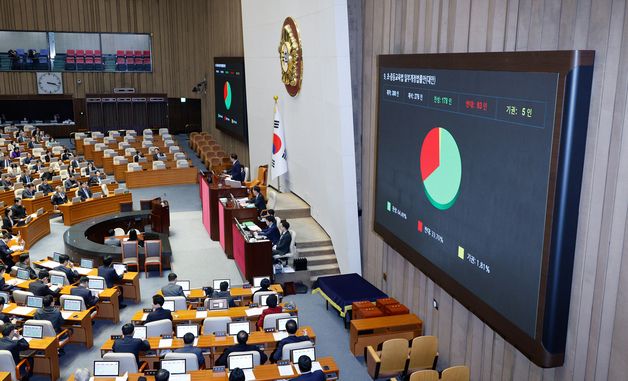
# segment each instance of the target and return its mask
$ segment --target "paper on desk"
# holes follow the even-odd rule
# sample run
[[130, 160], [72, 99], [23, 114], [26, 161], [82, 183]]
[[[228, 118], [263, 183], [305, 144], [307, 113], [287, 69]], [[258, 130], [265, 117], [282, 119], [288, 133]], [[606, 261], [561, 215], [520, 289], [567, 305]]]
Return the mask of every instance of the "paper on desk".
[[34, 338], [28, 337], [24, 337], [24, 341], [25, 340], [30, 343], [30, 341]]
[[275, 341], [279, 341], [283, 339], [288, 337], [289, 336], [287, 332], [282, 331], [280, 332], [275, 332], [273, 333], [273, 337]]
[[123, 376], [117, 377], [114, 379], [117, 381], [127, 381], [128, 379], [128, 372], [126, 372]]
[[196, 318], [198, 319], [202, 318], [206, 318], [207, 316], [207, 311], [196, 311]]
[[190, 295], [191, 291], [183, 291], [184, 295], [184, 296], [188, 297]]
[[263, 311], [266, 308], [262, 307], [257, 307], [259, 308], [250, 308], [246, 310], [245, 311], [245, 312], [248, 317], [252, 316], [256, 316], [261, 315]]
[[147, 319], [148, 313], [143, 313], [141, 319], [143, 321], [145, 321]]
[[73, 312], [65, 311], [61, 311], [62, 317], [66, 320], [72, 316]]
[[26, 307], [16, 307], [9, 312], [9, 314], [20, 315], [28, 315], [31, 313], [35, 311], [35, 309], [34, 308]]
[[251, 380], [255, 380], [255, 376], [253, 370], [254, 369], [244, 369], [243, 371], [245, 376], [245, 380], [247, 381]]
[[278, 366], [279, 375], [282, 376], [290, 376], [294, 375], [294, 373], [292, 365], [285, 365], [281, 366]]
[[59, 264], [61, 263], [51, 260], [45, 260], [40, 263], [40, 266], [48, 268], [55, 268], [61, 265]]
[[15, 252], [16, 251], [21, 251], [25, 248], [21, 245], [12, 245], [10, 248], [11, 250]]
[[93, 270], [91, 269], [79, 267], [75, 267], [74, 270], [81, 275], [87, 275]]
[[11, 279], [5, 282], [5, 283], [10, 286], [14, 286], [24, 281], [21, 279]]
[[191, 375], [189, 374], [177, 374], [173, 375], [171, 374], [168, 379], [170, 381], [190, 381], [191, 379]]
[[[317, 361], [311, 363], [311, 371], [309, 372], [316, 372], [314, 371], [319, 370], [323, 371], [323, 370], [319, 362]], [[301, 374], [300, 370], [297, 365], [295, 368], [298, 374]]]
[[159, 348], [168, 348], [172, 347], [172, 339], [160, 339], [159, 344]]

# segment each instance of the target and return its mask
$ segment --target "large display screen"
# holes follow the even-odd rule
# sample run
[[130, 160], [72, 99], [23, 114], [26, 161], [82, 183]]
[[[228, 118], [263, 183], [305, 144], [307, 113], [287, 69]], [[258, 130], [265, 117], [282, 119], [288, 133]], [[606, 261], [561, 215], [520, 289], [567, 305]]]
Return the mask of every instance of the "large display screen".
[[[567, 74], [559, 67], [540, 70], [532, 63], [512, 65], [513, 60], [503, 60], [504, 66], [499, 66], [499, 54], [488, 54], [493, 61], [484, 65], [476, 60], [465, 66], [465, 54], [450, 62], [437, 55], [380, 57], [375, 228], [384, 239], [459, 300], [495, 328], [517, 332], [510, 336], [518, 347], [524, 351], [543, 333], [546, 301], [549, 248], [553, 223], [552, 212], [555, 206], [556, 174], [559, 163], [564, 94]], [[570, 166], [572, 176], [581, 177], [581, 166]], [[581, 139], [582, 152], [576, 154], [581, 162], [584, 151], [584, 135]], [[570, 191], [579, 193], [580, 182]], [[575, 235], [575, 230], [561, 233]], [[571, 283], [571, 266], [567, 282]]]
[[240, 57], [215, 57], [214, 62], [215, 119], [216, 127], [227, 133], [244, 141], [248, 141], [247, 119], [246, 106], [246, 94], [244, 74], [244, 60]]

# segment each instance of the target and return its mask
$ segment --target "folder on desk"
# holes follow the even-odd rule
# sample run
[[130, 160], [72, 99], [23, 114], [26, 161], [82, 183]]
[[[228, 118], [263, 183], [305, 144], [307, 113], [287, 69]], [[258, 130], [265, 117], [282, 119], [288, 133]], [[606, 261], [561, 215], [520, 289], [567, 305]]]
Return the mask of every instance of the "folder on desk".
[[160, 339], [159, 342], [159, 348], [168, 348], [172, 347], [172, 339]]

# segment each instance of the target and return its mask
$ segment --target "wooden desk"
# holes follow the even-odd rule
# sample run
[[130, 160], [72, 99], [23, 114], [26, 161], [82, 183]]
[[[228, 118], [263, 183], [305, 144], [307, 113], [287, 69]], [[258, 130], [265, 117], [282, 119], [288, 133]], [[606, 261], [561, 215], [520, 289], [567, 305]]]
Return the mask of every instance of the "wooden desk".
[[65, 320], [64, 328], [72, 329], [72, 335], [70, 341], [72, 343], [80, 343], [85, 344], [87, 350], [93, 346], [93, 330], [91, 312], [92, 311], [86, 310], [78, 312], [74, 312], [69, 318]]
[[25, 243], [24, 246], [26, 250], [30, 249], [36, 242], [50, 233], [50, 224], [48, 211], [43, 214], [33, 219], [27, 224], [22, 226], [14, 226], [12, 231], [16, 234], [20, 234]]
[[2, 190], [4, 191], [0, 191], [0, 202], [4, 202], [4, 206], [9, 206], [14, 204], [15, 196], [14, 191], [12, 190]]
[[33, 371], [34, 374], [39, 374], [48, 375], [51, 379], [57, 381], [60, 377], [59, 359], [58, 350], [58, 340], [54, 337], [46, 337], [42, 339], [34, 339], [29, 342], [29, 348], [38, 351], [33, 357], [34, 362]]
[[207, 202], [208, 218], [208, 223], [210, 227], [210, 238], [215, 241], [219, 241], [220, 237], [219, 224], [219, 214], [218, 210], [219, 198], [228, 197], [231, 193], [237, 198], [248, 197], [248, 192], [246, 188], [233, 188], [229, 186], [220, 186], [216, 184], [209, 184], [209, 200], [203, 200], [203, 202]]
[[[197, 323], [201, 324], [206, 317], [229, 317], [233, 320], [240, 319], [246, 319], [252, 322], [256, 322], [262, 312], [249, 316], [246, 312], [249, 308], [244, 306], [242, 307], [234, 307], [224, 310], [204, 311], [207, 313], [200, 316], [197, 315], [197, 310], [194, 309], [190, 310], [179, 310], [172, 313], [174, 326], [175, 324]], [[143, 324], [144, 320], [143, 316], [144, 312], [142, 311], [137, 311], [131, 319], [133, 323]], [[298, 315], [298, 309], [293, 310], [284, 310], [283, 312], [291, 313], [293, 315]], [[251, 331], [255, 331], [254, 327]]]
[[[116, 288], [108, 288], [99, 293], [99, 299], [97, 303], [98, 311], [95, 319], [106, 320], [110, 320], [116, 324], [120, 322], [119, 303], [119, 295], [120, 291]], [[65, 286], [60, 290], [60, 295], [71, 295], [71, 289], [76, 286]]]
[[36, 212], [39, 208], [43, 208], [47, 212], [54, 212], [54, 207], [51, 202], [51, 194], [37, 198], [31, 198], [23, 199], [22, 201], [28, 215]]
[[11, 381], [11, 373], [9, 372], [0, 372], [0, 381]]
[[373, 318], [352, 320], [350, 324], [350, 349], [355, 356], [364, 355], [364, 348], [368, 346], [376, 347], [385, 341], [394, 338], [402, 338], [410, 340], [418, 336], [422, 335], [422, 320], [418, 318], [415, 314], [408, 314], [404, 315], [397, 315]]
[[[239, 204], [235, 205], [230, 201], [218, 200], [218, 216], [220, 239], [220, 243], [226, 255], [229, 259], [233, 259], [233, 235], [234, 233], [231, 227], [234, 218], [244, 221], [257, 219], [258, 215], [258, 210], [254, 207], [249, 208], [240, 206]], [[268, 274], [272, 273], [272, 271], [267, 273]]]
[[147, 187], [187, 184], [195, 184], [197, 181], [197, 173], [198, 169], [196, 167], [180, 168], [173, 168], [162, 170], [154, 170], [150, 169], [143, 171], [125, 172], [126, 185], [128, 189]]
[[[231, 287], [230, 290], [231, 296], [234, 298], [238, 298], [244, 300], [252, 300], [253, 290], [252, 288], [235, 287]], [[194, 288], [190, 290], [190, 293], [186, 297], [189, 301], [195, 300], [206, 299], [205, 291], [201, 288]], [[278, 295], [283, 295], [283, 287], [279, 284], [274, 284], [270, 286], [271, 290], [275, 291]], [[156, 293], [162, 295], [161, 290]]]
[[246, 279], [251, 279], [257, 276], [266, 276], [273, 273], [272, 243], [268, 240], [256, 241], [250, 242], [243, 234], [238, 222], [235, 218], [232, 223], [233, 249], [233, 257], [242, 276]]
[[120, 203], [128, 202], [132, 202], [132, 193], [126, 193], [124, 194], [112, 195], [105, 198], [96, 199], [92, 199], [76, 204], [67, 203], [65, 204], [59, 205], [59, 211], [63, 212], [65, 226], [70, 226], [77, 223], [97, 216], [116, 213], [120, 211]]

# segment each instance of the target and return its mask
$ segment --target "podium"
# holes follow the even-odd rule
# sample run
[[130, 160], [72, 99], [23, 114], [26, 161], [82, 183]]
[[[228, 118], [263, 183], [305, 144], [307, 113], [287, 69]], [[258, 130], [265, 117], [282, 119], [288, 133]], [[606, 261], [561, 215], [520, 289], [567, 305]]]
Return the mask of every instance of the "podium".
[[169, 214], [169, 204], [167, 200], [161, 200], [161, 198], [157, 198], [152, 200], [151, 201], [151, 228], [153, 232], [167, 234], [169, 235], [169, 227], [170, 223]]

